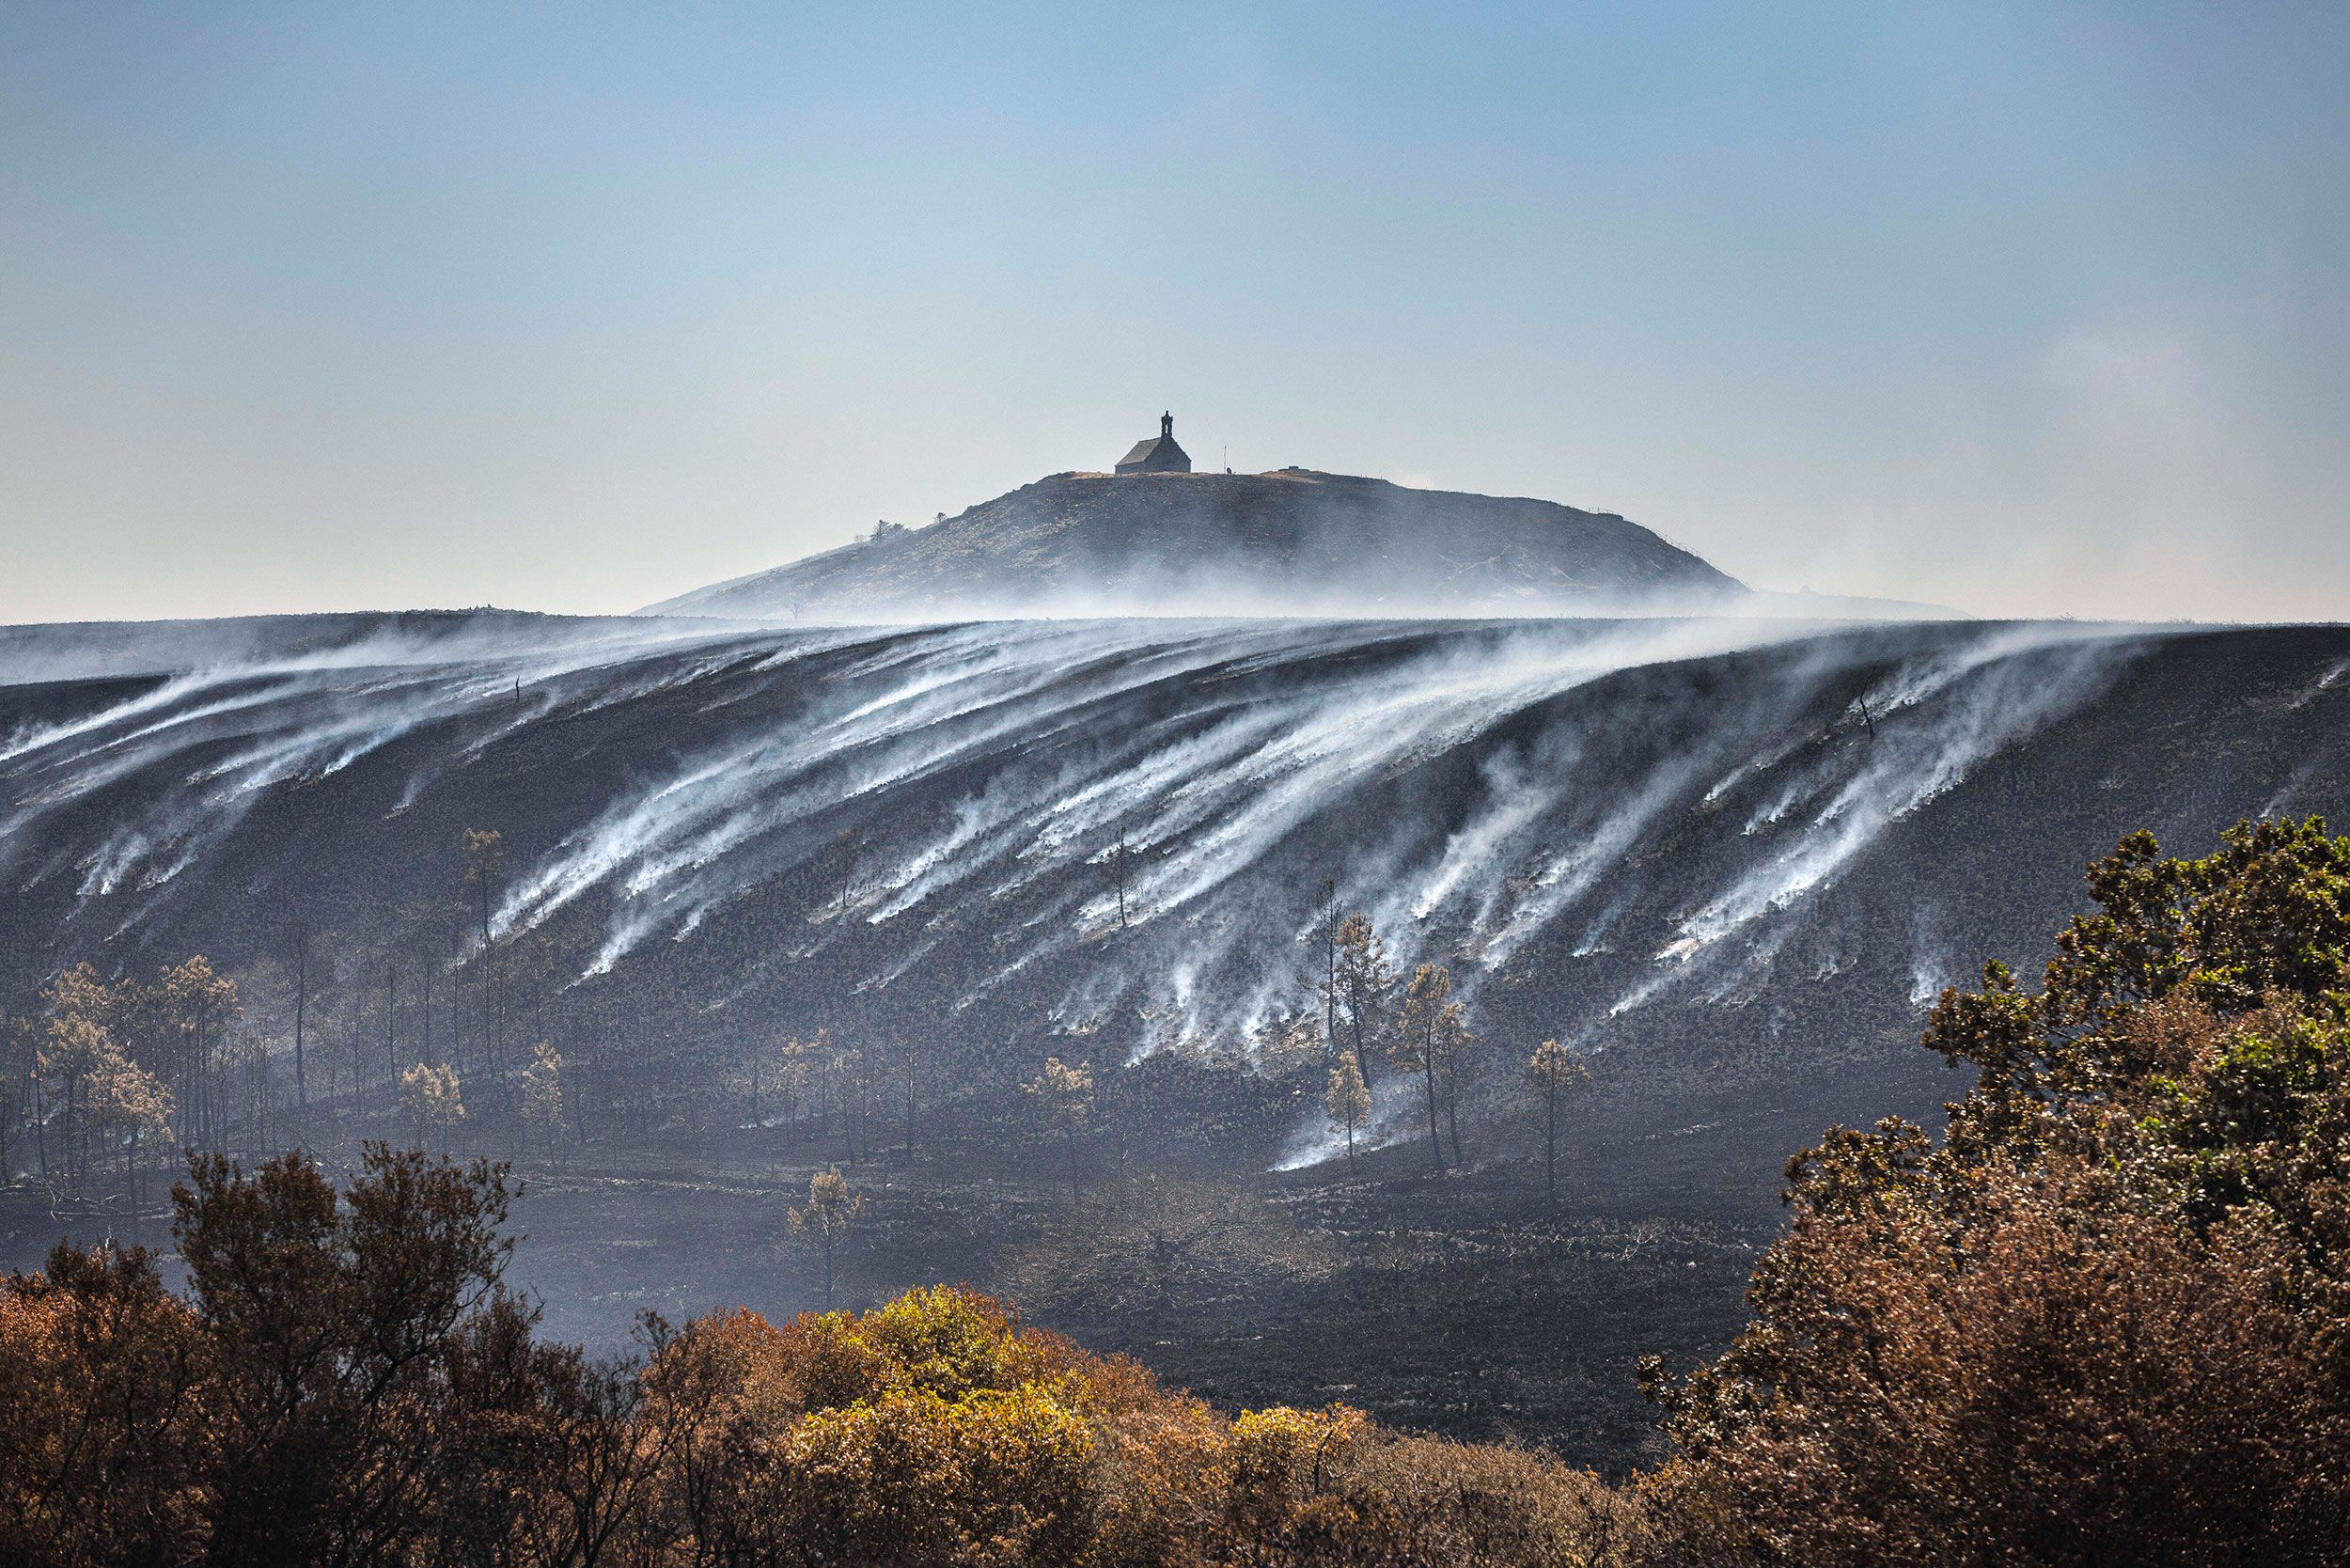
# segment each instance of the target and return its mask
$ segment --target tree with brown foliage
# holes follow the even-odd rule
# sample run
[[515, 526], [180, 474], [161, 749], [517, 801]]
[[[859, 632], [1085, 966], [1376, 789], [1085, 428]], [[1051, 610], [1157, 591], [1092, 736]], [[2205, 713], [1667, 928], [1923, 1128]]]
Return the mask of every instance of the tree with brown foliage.
[[77, 1198], [87, 1198], [118, 1154], [122, 1194], [135, 1204], [139, 1196], [139, 1161], [143, 1147], [159, 1147], [170, 1133], [174, 1098], [160, 1079], [127, 1052], [120, 1036], [138, 1028], [154, 1007], [154, 989], [128, 980], [109, 987], [86, 963], [61, 972], [41, 991], [41, 1018], [27, 1025], [40, 1104], [56, 1107], [61, 1171], [67, 1190]]
[[796, 1129], [802, 1105], [809, 1097], [817, 1083], [819, 1045], [795, 1039], [787, 1041], [775, 1050], [776, 1092], [783, 1102], [787, 1129]]
[[[1453, 1063], [1468, 1039], [1464, 1004], [1452, 999], [1449, 971], [1444, 965], [1422, 964], [1418, 966], [1406, 995], [1391, 1046], [1391, 1056], [1401, 1069], [1418, 1074], [1422, 1079], [1432, 1157], [1439, 1172], [1447, 1168], [1438, 1125], [1440, 1080], [1449, 1081]], [[1455, 1156], [1458, 1160], [1457, 1118], [1453, 1123]]]
[[116, 1050], [102, 1059], [89, 1085], [91, 1113], [100, 1137], [120, 1150], [122, 1176], [127, 1199], [134, 1208], [142, 1202], [141, 1157], [144, 1148], [166, 1146], [173, 1101], [168, 1090], [151, 1074]]
[[212, 1425], [218, 1403], [211, 1380], [215, 1362], [194, 1308], [164, 1289], [152, 1254], [141, 1248], [83, 1250], [60, 1245], [41, 1273], [11, 1277], [0, 1291], [0, 1562], [73, 1564], [198, 1561], [211, 1534]]
[[1527, 1066], [1527, 1083], [1543, 1108], [1544, 1122], [1544, 1168], [1546, 1198], [1554, 1206], [1557, 1201], [1556, 1161], [1559, 1131], [1562, 1112], [1569, 1102], [1588, 1090], [1592, 1077], [1584, 1051], [1560, 1045], [1556, 1040], [1544, 1040], [1536, 1049]]
[[563, 1058], [550, 1042], [542, 1041], [534, 1048], [532, 1063], [523, 1073], [522, 1090], [524, 1122], [528, 1137], [544, 1151], [551, 1162], [559, 1159], [563, 1124]]
[[307, 1552], [356, 1560], [398, 1538], [438, 1444], [430, 1397], [432, 1383], [461, 1353], [460, 1332], [472, 1320], [522, 1310], [497, 1285], [511, 1246], [495, 1235], [509, 1203], [503, 1169], [478, 1165], [469, 1170], [374, 1146], [345, 1203], [317, 1168], [298, 1153], [269, 1162], [249, 1175], [221, 1156], [193, 1162], [189, 1181], [175, 1190], [176, 1237], [222, 1370], [221, 1463], [213, 1550], [239, 1560], [280, 1560]]
[[93, 1159], [95, 1116], [93, 1111], [94, 1083], [118, 1053], [110, 1037], [100, 1023], [77, 1011], [52, 1016], [36, 1064], [47, 1089], [43, 1098], [59, 1105], [64, 1174], [69, 1190], [79, 1193], [86, 1184]]
[[1370, 1117], [1372, 1106], [1371, 1095], [1350, 1054], [1340, 1054], [1337, 1065], [1329, 1070], [1324, 1109], [1331, 1124], [1344, 1131], [1349, 1169], [1353, 1168], [1355, 1158], [1356, 1131]]
[[492, 939], [493, 904], [503, 881], [504, 855], [503, 836], [498, 830], [464, 829], [460, 841], [463, 867], [463, 886], [471, 895], [478, 916], [479, 939], [486, 949]]
[[818, 1250], [823, 1265], [825, 1300], [828, 1309], [834, 1301], [838, 1249], [854, 1228], [865, 1208], [865, 1198], [854, 1191], [837, 1165], [811, 1176], [806, 1206], [789, 1209], [787, 1217], [793, 1235]]
[[1650, 1484], [1680, 1529], [1682, 1560], [1835, 1563], [2337, 1563], [2350, 1551], [2350, 1387], [2340, 1371], [2350, 1314], [2350, 845], [2311, 822], [2240, 823], [2202, 860], [2164, 858], [2150, 835], [2134, 835], [2089, 870], [2094, 911], [2066, 926], [2036, 995], [1994, 963], [1980, 991], [1943, 993], [1924, 1043], [1978, 1074], [1941, 1139], [1893, 1118], [1866, 1132], [1838, 1129], [1789, 1163], [1790, 1226], [1753, 1277], [1754, 1320], [1721, 1360], [1679, 1380], [1644, 1369], [1683, 1459]]
[[1335, 960], [1330, 980], [1331, 997], [1326, 1012], [1334, 1019], [1342, 1014], [1346, 1040], [1366, 1087], [1375, 1083], [1371, 1066], [1373, 1047], [1384, 1046], [1391, 1022], [1390, 1000], [1397, 979], [1382, 942], [1368, 917], [1357, 914], [1340, 919], [1333, 938]]
[[162, 971], [149, 988], [124, 993], [124, 1005], [140, 1017], [153, 1020], [144, 1030], [157, 1036], [166, 1062], [160, 1070], [169, 1074], [177, 1067], [176, 1102], [180, 1143], [194, 1147], [216, 1146], [227, 1131], [217, 1068], [227, 1031], [242, 1011], [235, 981], [215, 972], [207, 957], [197, 954]]
[[634, 1384], [531, 1337], [532, 1313], [498, 1284], [509, 1247], [498, 1235], [509, 1195], [500, 1167], [461, 1167], [368, 1145], [359, 1177], [340, 1195], [305, 1157], [288, 1154], [249, 1173], [221, 1158], [197, 1159], [174, 1195], [176, 1237], [190, 1280], [186, 1298], [164, 1291], [149, 1253], [58, 1247], [44, 1273], [11, 1278], [0, 1292], [0, 1560], [72, 1565], [127, 1561], [344, 1562], [478, 1560], [554, 1564], [595, 1560], [634, 1510], [666, 1445], [659, 1425], [635, 1419]]
[[466, 1118], [461, 1080], [453, 1066], [418, 1063], [400, 1074], [399, 1103], [415, 1130], [419, 1143], [428, 1145], [446, 1139]]
[[1434, 1053], [1436, 1082], [1445, 1113], [1447, 1133], [1455, 1168], [1466, 1168], [1460, 1131], [1459, 1113], [1462, 1064], [1477, 1039], [1469, 1028], [1466, 1003], [1454, 998], [1439, 1011], [1430, 1043]]

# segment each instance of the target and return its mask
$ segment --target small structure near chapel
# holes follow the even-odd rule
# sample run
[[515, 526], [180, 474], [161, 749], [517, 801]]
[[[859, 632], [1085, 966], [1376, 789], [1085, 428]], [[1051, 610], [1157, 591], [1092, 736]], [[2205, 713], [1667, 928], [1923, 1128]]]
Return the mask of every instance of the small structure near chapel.
[[1171, 413], [1163, 413], [1160, 434], [1155, 438], [1138, 442], [1116, 466], [1115, 472], [1119, 475], [1148, 473], [1191, 473], [1191, 461], [1173, 437]]

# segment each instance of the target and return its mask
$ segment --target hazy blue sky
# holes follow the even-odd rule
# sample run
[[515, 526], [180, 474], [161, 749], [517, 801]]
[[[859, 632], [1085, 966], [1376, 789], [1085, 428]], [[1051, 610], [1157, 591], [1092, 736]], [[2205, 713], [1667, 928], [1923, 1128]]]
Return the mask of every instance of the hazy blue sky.
[[1058, 469], [1106, 466], [1167, 407], [1201, 465], [1305, 465], [1622, 510], [1756, 585], [1923, 597], [1990, 613], [2350, 617], [2350, 6], [0, 6], [0, 620], [436, 604], [615, 611], [838, 542], [879, 518], [918, 523]]

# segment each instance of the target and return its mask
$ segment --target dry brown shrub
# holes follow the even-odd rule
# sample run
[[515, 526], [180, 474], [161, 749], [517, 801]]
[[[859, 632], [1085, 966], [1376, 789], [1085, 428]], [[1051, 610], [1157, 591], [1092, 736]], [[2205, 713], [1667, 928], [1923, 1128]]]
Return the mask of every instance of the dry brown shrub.
[[180, 1299], [162, 1291], [149, 1256], [139, 1250], [115, 1254], [59, 1247], [41, 1274], [10, 1278], [0, 1289], [0, 1562], [165, 1560], [198, 1548], [207, 1536], [204, 1456], [198, 1451], [208, 1414], [199, 1390], [207, 1357], [195, 1315]]
[[1504, 1444], [1470, 1444], [1426, 1436], [1402, 1436], [1365, 1448], [1342, 1484], [1347, 1495], [1382, 1497], [1395, 1526], [1387, 1561], [1415, 1564], [1601, 1564], [1621, 1561], [1645, 1536], [1639, 1507], [1632, 1494], [1611, 1487], [1590, 1472], [1570, 1468], [1547, 1452]]
[[1977, 1222], [1959, 1237], [1856, 1220], [1799, 1222], [1781, 1244], [1777, 1267], [1804, 1284], [1770, 1321], [1781, 1356], [1774, 1398], [1752, 1423], [1712, 1449], [1699, 1466], [1651, 1482], [1679, 1506], [1684, 1559], [1785, 1560], [1806, 1564], [2194, 1563], [2339, 1561], [2350, 1538], [2350, 1500], [2340, 1467], [2350, 1448], [2350, 1411], [2339, 1368], [2326, 1366], [2303, 1317], [2281, 1298], [2287, 1258], [2274, 1236], [2249, 1221], [2199, 1240], [2173, 1219], [2116, 1205], [2107, 1177], [2002, 1169], [1984, 1175]]

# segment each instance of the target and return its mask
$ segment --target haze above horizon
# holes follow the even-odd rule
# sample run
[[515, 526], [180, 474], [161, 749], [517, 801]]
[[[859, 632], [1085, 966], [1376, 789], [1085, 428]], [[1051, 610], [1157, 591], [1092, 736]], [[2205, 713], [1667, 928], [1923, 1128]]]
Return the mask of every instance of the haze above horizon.
[[424, 1], [394, 9], [24, 5], [0, 21], [0, 622], [484, 604], [571, 612], [618, 611], [984, 500], [1054, 471], [1108, 467], [1168, 409], [1200, 468], [1301, 466], [1621, 512], [1756, 587], [1950, 603], [1979, 614], [2271, 619], [2350, 618], [2350, 13], [2337, 7], [1695, 6], [1653, 16], [1559, 6], [1198, 8], [466, 8]]

